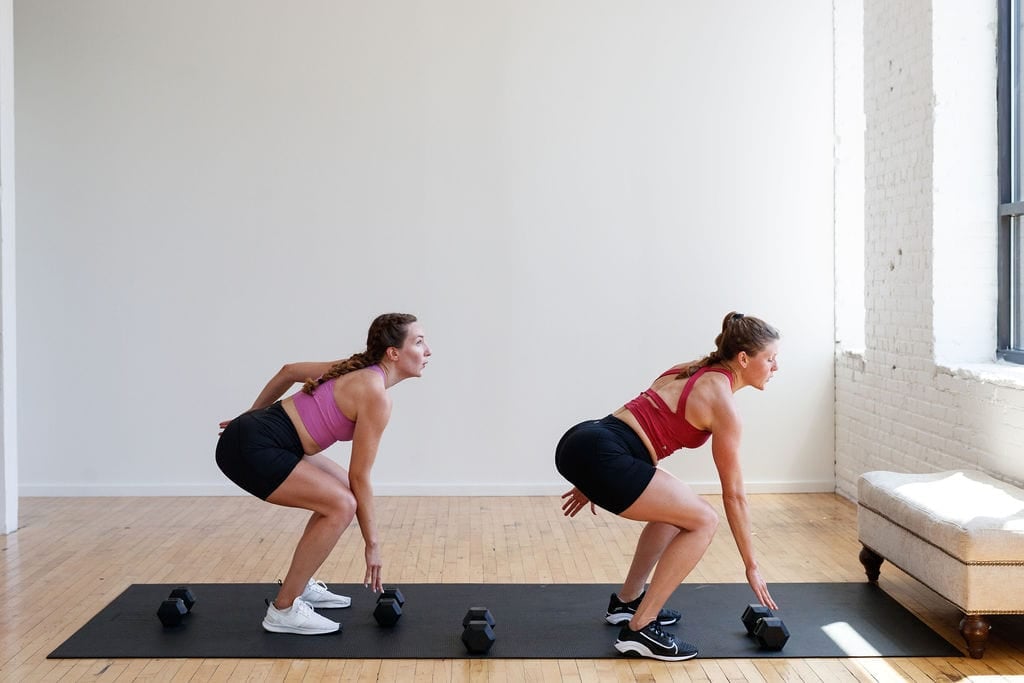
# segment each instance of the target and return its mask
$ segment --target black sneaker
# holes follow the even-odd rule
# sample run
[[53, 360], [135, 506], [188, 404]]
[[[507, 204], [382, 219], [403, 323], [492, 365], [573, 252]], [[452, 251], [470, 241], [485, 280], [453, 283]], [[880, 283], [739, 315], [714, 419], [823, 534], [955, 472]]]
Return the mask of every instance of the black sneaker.
[[[634, 600], [628, 603], [622, 602], [615, 592], [611, 595], [606, 616], [606, 620], [609, 624], [618, 625], [631, 620], [646, 593], [646, 591]], [[661, 609], [657, 617], [657, 621], [660, 626], [667, 626], [677, 623], [681, 617], [680, 612], [668, 609]]]
[[662, 630], [657, 621], [653, 621], [639, 631], [634, 631], [629, 628], [628, 624], [622, 627], [615, 645], [616, 650], [624, 654], [635, 654], [664, 661], [679, 661], [691, 659], [698, 654], [697, 648], [691, 644], [679, 641], [673, 635]]

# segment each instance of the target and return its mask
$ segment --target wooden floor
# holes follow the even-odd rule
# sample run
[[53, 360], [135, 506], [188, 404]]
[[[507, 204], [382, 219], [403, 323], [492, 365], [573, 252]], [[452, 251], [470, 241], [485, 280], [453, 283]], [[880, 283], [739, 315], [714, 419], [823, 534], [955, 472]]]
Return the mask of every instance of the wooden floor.
[[[45, 656], [131, 583], [271, 582], [282, 576], [305, 516], [300, 511], [281, 509], [249, 497], [202, 498], [22, 498], [20, 530], [2, 539], [0, 604], [0, 681], [237, 681], [709, 681], [846, 680], [983, 681], [1024, 680], [1024, 617], [998, 619], [984, 660], [965, 658], [692, 660], [675, 664], [636, 659], [580, 660], [240, 660], [48, 660]], [[606, 513], [564, 519], [556, 497], [478, 498], [378, 498], [386, 582], [572, 583], [621, 581], [640, 527]], [[855, 506], [831, 494], [752, 495], [751, 499], [759, 561], [769, 583], [812, 581], [853, 582], [865, 580], [857, 555]], [[882, 570], [881, 586], [962, 650], [957, 611], [887, 563]], [[689, 582], [744, 582], [744, 573], [725, 523]], [[330, 581], [360, 582], [365, 569], [358, 529], [351, 527], [317, 577]], [[719, 496], [706, 497], [722, 514]]]

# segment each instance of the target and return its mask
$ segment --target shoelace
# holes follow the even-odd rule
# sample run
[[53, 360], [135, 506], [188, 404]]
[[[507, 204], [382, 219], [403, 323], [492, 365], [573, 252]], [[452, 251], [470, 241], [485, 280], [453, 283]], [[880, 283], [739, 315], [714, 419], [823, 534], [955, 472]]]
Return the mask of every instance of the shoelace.
[[324, 593], [328, 592], [327, 586], [324, 582], [317, 580], [311, 580], [307, 585], [307, 590], [319, 593]]
[[660, 639], [667, 639], [670, 643], [674, 644], [674, 639], [671, 635], [666, 633], [661, 627], [658, 621], [654, 620], [647, 628], [656, 636]]
[[308, 603], [300, 599], [296, 598], [293, 604], [295, 605], [299, 615], [303, 617], [308, 617], [313, 611], [312, 606]]

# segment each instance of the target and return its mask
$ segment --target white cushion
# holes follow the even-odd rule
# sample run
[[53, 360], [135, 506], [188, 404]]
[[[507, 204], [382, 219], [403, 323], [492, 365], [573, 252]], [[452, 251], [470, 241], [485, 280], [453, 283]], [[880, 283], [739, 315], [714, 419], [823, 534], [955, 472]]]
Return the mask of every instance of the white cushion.
[[[989, 563], [1024, 562], [1024, 490], [975, 471], [959, 470], [927, 474], [910, 474], [881, 471], [867, 472], [858, 479], [858, 504], [938, 547], [955, 558], [966, 563]], [[892, 561], [899, 566], [899, 559], [894, 557]], [[870, 540], [861, 537], [870, 546]]]

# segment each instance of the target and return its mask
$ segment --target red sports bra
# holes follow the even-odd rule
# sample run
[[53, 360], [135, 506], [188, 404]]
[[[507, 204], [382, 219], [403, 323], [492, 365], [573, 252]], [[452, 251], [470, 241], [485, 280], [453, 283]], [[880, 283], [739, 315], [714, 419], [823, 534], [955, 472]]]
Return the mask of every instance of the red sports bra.
[[[732, 386], [733, 380], [731, 373], [723, 367], [704, 367], [695, 372], [688, 380], [681, 394], [675, 412], [670, 408], [657, 392], [651, 389], [646, 390], [629, 402], [625, 406], [634, 416], [649, 439], [659, 460], [664, 458], [681, 448], [696, 448], [704, 444], [711, 435], [711, 432], [697, 429], [685, 419], [685, 410], [686, 402], [696, 380], [708, 371], [717, 372], [727, 375]], [[659, 378], [678, 374], [679, 370], [673, 369], [660, 374]]]

